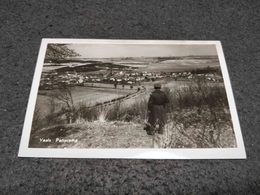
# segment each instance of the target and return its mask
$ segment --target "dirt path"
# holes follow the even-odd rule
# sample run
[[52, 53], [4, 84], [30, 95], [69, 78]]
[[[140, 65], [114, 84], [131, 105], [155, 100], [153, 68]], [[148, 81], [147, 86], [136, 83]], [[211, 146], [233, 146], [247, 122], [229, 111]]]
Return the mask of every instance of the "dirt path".
[[[32, 147], [38, 147], [61, 148], [149, 148], [153, 147], [152, 137], [147, 135], [143, 129], [143, 125], [125, 122], [102, 122], [96, 121], [94, 122], [86, 122], [78, 124], [74, 124], [61, 126], [57, 126], [51, 127], [47, 129], [43, 129], [36, 134], [38, 135], [33, 135], [30, 143]], [[41, 142], [40, 139], [47, 139], [52, 140], [49, 142]]]

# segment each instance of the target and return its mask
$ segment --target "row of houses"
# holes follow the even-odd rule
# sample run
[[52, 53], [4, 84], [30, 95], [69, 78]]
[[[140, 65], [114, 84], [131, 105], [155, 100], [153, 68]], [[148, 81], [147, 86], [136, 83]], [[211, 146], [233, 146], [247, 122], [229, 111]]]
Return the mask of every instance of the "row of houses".
[[165, 78], [172, 78], [176, 80], [181, 79], [186, 79], [191, 80], [196, 78], [200, 78], [215, 82], [217, 81], [221, 81], [222, 77], [219, 75], [213, 73], [203, 74], [195, 74], [191, 72], [187, 71], [181, 72], [141, 72], [127, 71], [117, 70], [119, 71], [107, 72], [98, 72], [94, 73], [88, 72], [80, 72], [70, 71], [59, 73], [55, 71], [48, 72], [43, 74], [41, 80], [40, 87], [43, 89], [49, 89], [58, 87], [59, 84], [74, 85], [82, 85], [86, 82], [101, 83], [114, 83], [130, 85], [135, 84], [140, 84], [141, 82], [154, 81]]

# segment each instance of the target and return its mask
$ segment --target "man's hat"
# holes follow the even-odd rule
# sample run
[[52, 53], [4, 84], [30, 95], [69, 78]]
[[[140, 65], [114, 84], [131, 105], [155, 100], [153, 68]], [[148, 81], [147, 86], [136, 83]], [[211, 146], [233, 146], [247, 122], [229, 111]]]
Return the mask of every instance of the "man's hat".
[[156, 83], [155, 85], [154, 83], [154, 88], [157, 89], [161, 89], [161, 84], [160, 83]]

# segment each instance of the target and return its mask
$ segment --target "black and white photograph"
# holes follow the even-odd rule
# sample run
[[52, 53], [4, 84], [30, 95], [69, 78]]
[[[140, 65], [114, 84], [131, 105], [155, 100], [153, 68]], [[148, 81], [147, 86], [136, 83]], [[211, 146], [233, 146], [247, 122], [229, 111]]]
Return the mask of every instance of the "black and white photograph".
[[245, 158], [244, 146], [231, 87], [220, 41], [162, 41], [118, 40], [58, 39], [43, 39], [39, 55], [25, 121], [19, 155], [19, 156], [97, 158], [180, 158]]
[[161, 0], [61, 0], [27, 1], [4, 0], [0, 2], [0, 46], [0, 154], [0, 194], [49, 195], [55, 194], [148, 195], [226, 195], [260, 195], [260, 133], [259, 129], [260, 125], [260, 0], [205, 0], [201, 1]]

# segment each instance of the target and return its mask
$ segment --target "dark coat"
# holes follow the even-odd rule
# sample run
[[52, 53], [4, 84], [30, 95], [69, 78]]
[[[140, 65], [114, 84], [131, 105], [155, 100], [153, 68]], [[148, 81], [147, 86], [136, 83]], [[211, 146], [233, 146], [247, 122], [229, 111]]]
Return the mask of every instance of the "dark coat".
[[169, 100], [167, 97], [165, 93], [157, 89], [155, 91], [154, 90], [150, 96], [148, 103], [148, 122], [150, 126], [154, 128], [156, 124], [159, 124], [159, 129], [161, 130], [164, 126], [166, 122], [166, 109], [168, 102], [169, 104]]

